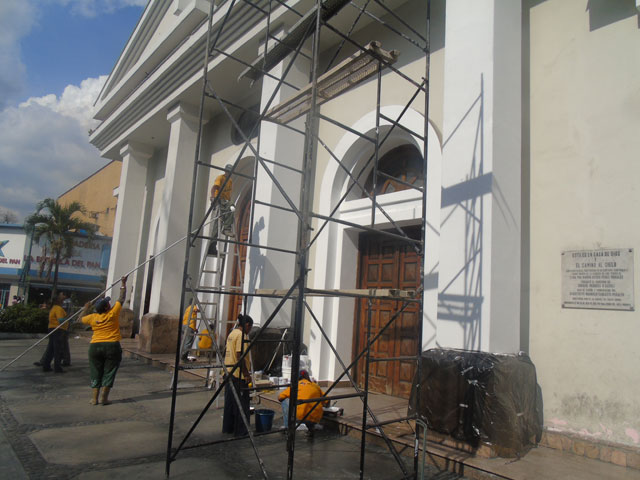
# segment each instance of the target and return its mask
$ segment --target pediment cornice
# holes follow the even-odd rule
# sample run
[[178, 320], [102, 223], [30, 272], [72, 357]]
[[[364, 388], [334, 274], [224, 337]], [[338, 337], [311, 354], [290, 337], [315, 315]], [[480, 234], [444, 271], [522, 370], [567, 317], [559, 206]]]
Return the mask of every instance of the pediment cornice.
[[106, 82], [96, 102], [96, 118], [103, 120], [113, 111], [115, 107], [157, 68], [171, 52], [178, 48], [197, 27], [205, 22], [210, 6], [209, 0], [151, 0], [143, 14], [113, 70]]
[[[181, 42], [160, 61], [155, 69], [147, 76], [137, 81], [134, 86], [116, 101], [116, 95], [108, 99], [115, 103], [106, 107], [102, 104], [102, 112], [95, 117], [104, 121], [91, 133], [90, 140], [104, 155], [115, 149], [142, 124], [180, 100], [183, 93], [202, 79], [202, 58], [207, 27], [205, 15], [204, 22], [182, 38]], [[237, 49], [248, 49], [258, 52], [258, 42], [266, 25], [265, 19], [261, 12], [243, 2], [237, 2], [234, 8], [236, 12], [229, 21], [225, 33], [219, 40], [220, 47], [231, 52]], [[236, 63], [222, 55], [215, 54], [211, 59], [209, 71], [213, 74], [225, 64]], [[272, 12], [272, 20], [278, 19], [282, 15], [291, 15], [285, 8], [280, 8]], [[224, 17], [224, 10], [214, 17], [214, 25]], [[257, 5], [263, 8], [268, 0], [260, 0]], [[229, 78], [237, 78], [237, 74]]]

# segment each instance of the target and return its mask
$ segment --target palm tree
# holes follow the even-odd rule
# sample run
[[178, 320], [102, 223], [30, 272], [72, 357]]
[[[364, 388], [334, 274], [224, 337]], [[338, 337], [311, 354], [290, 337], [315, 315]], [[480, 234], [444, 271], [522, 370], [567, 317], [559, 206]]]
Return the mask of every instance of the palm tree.
[[60, 261], [70, 258], [73, 254], [73, 242], [76, 231], [85, 230], [91, 239], [96, 230], [96, 225], [79, 219], [75, 214], [86, 212], [85, 208], [80, 202], [74, 201], [64, 206], [53, 199], [47, 198], [37, 204], [35, 213], [25, 218], [25, 229], [33, 235], [33, 239], [37, 244], [43, 238], [49, 246], [53, 259], [54, 273], [51, 300], [55, 298], [57, 292], [58, 274]]

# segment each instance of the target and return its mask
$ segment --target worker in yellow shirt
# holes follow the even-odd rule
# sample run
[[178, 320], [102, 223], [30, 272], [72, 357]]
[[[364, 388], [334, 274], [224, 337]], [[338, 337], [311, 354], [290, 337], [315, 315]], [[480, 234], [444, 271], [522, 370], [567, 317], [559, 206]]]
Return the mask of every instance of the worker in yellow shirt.
[[[86, 303], [81, 314], [82, 322], [91, 326], [93, 333], [89, 348], [89, 365], [92, 394], [90, 404], [95, 405], [99, 403], [110, 405], [109, 394], [114, 382], [122, 357], [122, 351], [120, 343], [121, 338], [119, 322], [119, 317], [126, 295], [126, 283], [127, 277], [123, 276], [121, 280], [120, 295], [114, 306], [110, 306], [110, 297], [101, 298], [95, 304], [96, 313], [87, 315], [91, 302]], [[103, 396], [98, 401], [101, 387]]]
[[58, 329], [60, 323], [64, 322], [67, 313], [61, 306], [63, 302], [67, 297], [64, 292], [60, 292], [54, 299], [53, 304], [49, 312], [49, 322], [48, 327], [49, 335], [49, 339], [46, 351], [40, 360], [33, 364], [42, 367], [43, 371], [47, 372], [52, 371], [51, 364], [52, 358], [54, 362], [53, 371], [57, 373], [64, 373], [62, 366], [64, 344], [64, 336], [68, 327], [68, 322]]
[[[296, 412], [296, 416], [297, 420], [305, 424], [311, 437], [313, 436], [315, 424], [320, 422], [323, 416], [323, 410], [322, 405], [328, 405], [328, 401], [321, 402], [301, 403], [297, 405]], [[305, 400], [324, 397], [324, 393], [317, 383], [311, 381], [309, 374], [307, 370], [302, 369], [299, 373], [298, 392], [298, 400]], [[289, 405], [289, 401], [291, 393], [290, 386], [279, 395], [278, 399], [282, 404], [284, 423], [285, 428], [288, 427]]]
[[209, 255], [217, 255], [217, 244], [219, 232], [227, 236], [233, 236], [233, 226], [234, 218], [231, 200], [233, 182], [230, 177], [233, 166], [228, 163], [224, 169], [224, 174], [217, 176], [211, 189], [210, 196], [211, 203], [218, 199], [218, 206], [214, 214], [218, 218], [214, 226], [213, 237], [210, 244], [209, 251]]
[[[235, 437], [247, 435], [247, 429], [241, 415], [242, 411], [249, 422], [250, 408], [250, 397], [248, 388], [250, 379], [250, 361], [248, 353], [240, 362], [241, 357], [247, 349], [249, 339], [248, 335], [253, 325], [253, 319], [247, 315], [239, 314], [236, 326], [230, 333], [226, 340], [225, 362], [226, 376], [233, 372], [225, 389], [223, 422], [222, 433], [233, 433]], [[240, 398], [240, 406], [236, 401], [233, 392], [234, 388]], [[233, 367], [238, 366], [234, 372]]]
[[198, 306], [191, 304], [185, 311], [183, 316], [182, 331], [181, 358], [183, 362], [189, 361], [189, 350], [193, 344], [197, 331], [197, 315], [199, 311]]

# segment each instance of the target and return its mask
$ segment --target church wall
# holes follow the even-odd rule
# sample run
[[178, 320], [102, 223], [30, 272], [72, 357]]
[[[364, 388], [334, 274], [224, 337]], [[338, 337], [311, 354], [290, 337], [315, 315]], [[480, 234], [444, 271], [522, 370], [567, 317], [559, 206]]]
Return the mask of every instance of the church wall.
[[537, 369], [544, 399], [545, 423], [549, 428], [578, 432], [595, 438], [635, 445], [640, 444], [640, 386], [637, 381], [637, 366], [640, 362], [640, 314], [636, 311], [562, 308], [562, 281], [561, 254], [566, 251], [611, 248], [634, 249], [634, 296], [637, 305], [639, 228], [636, 220], [640, 204], [637, 182], [640, 172], [638, 153], [640, 149], [640, 87], [640, 38], [638, 34], [638, 14], [633, 2], [591, 2], [575, 1], [555, 0], [543, 2], [530, 2], [530, 152], [531, 190], [530, 313], [531, 319], [530, 352]]

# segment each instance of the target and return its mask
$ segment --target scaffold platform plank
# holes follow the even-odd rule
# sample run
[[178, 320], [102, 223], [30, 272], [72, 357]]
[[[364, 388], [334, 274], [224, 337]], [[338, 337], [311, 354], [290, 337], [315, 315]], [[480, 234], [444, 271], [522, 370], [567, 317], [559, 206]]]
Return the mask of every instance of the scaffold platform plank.
[[[416, 298], [416, 290], [385, 289], [305, 289], [305, 296], [315, 296], [319, 297], [326, 296], [338, 296], [386, 298], [401, 299], [411, 299]], [[257, 289], [255, 293], [259, 295], [285, 296], [289, 290], [274, 289]], [[289, 298], [296, 298], [298, 294], [294, 293]]]

